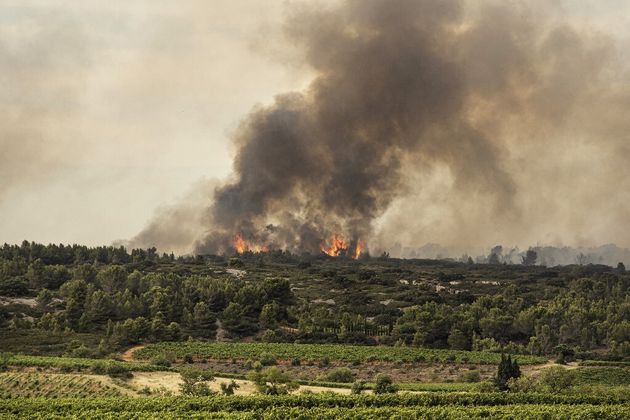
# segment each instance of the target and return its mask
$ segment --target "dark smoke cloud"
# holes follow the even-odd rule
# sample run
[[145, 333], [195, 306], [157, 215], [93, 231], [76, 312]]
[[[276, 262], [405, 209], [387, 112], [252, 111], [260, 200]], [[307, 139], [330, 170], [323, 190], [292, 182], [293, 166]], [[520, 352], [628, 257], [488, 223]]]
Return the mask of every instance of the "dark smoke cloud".
[[459, 2], [377, 1], [368, 2], [349, 1], [340, 9], [329, 10], [304, 8], [293, 12], [287, 27], [288, 37], [303, 48], [305, 58], [317, 75], [306, 92], [280, 95], [273, 106], [254, 111], [243, 123], [236, 137], [238, 152], [234, 166], [237, 180], [218, 189], [212, 211], [214, 228], [198, 251], [217, 252], [228, 250], [234, 232], [242, 232], [247, 238], [294, 250], [316, 251], [321, 241], [335, 231], [354, 239], [371, 235], [373, 220], [382, 214], [403, 187], [402, 158], [417, 153], [454, 165], [467, 182], [482, 181], [508, 202], [513, 194], [513, 186], [500, 164], [496, 147], [467, 120], [465, 100], [469, 92], [464, 65], [454, 52], [461, 48], [462, 36], [456, 33], [464, 12]]
[[[303, 5], [290, 9], [286, 26], [287, 42], [299, 48], [315, 76], [307, 90], [279, 95], [271, 106], [255, 108], [242, 122], [235, 136], [234, 179], [216, 189], [205, 236], [197, 242], [196, 252], [230, 252], [234, 235], [240, 233], [251, 242], [292, 250], [317, 252], [320, 244], [333, 232], [368, 241], [376, 251], [402, 239], [415, 245], [435, 240], [462, 247], [515, 240], [536, 242], [552, 231], [578, 241], [571, 231], [595, 222], [575, 212], [587, 208], [594, 195], [574, 192], [564, 201], [563, 188], [573, 188], [588, 171], [572, 163], [592, 147], [593, 167], [602, 168], [601, 159], [617, 150], [626, 150], [628, 78], [618, 71], [614, 45], [609, 38], [550, 13], [549, 3], [439, 0], [349, 0], [330, 8]], [[610, 191], [609, 181], [620, 176], [582, 182], [583, 187]], [[624, 204], [611, 210], [616, 220], [630, 213]], [[426, 181], [430, 174], [438, 174], [440, 188], [432, 189]], [[620, 159], [612, 159], [611, 167], [626, 174]], [[419, 220], [441, 220], [431, 226], [422, 225]]]

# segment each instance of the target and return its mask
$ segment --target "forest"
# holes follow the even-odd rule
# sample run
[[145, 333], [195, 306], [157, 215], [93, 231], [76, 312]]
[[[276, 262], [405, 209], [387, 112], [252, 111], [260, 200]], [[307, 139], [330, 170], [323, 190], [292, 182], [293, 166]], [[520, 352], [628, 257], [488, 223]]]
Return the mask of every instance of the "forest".
[[0, 351], [21, 351], [29, 347], [31, 354], [103, 357], [137, 343], [194, 340], [250, 340], [273, 343], [326, 343], [399, 346], [441, 349], [486, 351], [525, 355], [546, 355], [597, 360], [622, 361], [630, 358], [630, 275], [621, 264], [615, 267], [594, 264], [547, 267], [538, 265], [464, 262], [363, 256], [360, 260], [276, 251], [223, 255], [177, 256], [157, 253], [156, 248], [127, 250], [122, 247], [90, 247], [74, 245], [44, 245], [25, 241], [20, 245], [4, 245], [0, 250]]

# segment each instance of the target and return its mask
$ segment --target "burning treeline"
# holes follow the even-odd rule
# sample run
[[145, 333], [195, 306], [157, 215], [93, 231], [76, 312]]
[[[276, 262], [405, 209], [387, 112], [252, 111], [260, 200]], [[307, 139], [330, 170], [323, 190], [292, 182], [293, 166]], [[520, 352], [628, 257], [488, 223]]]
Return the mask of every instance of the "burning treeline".
[[[595, 138], [612, 143], [628, 126], [613, 86], [627, 86], [624, 80], [612, 80], [611, 59], [613, 49], [607, 38], [594, 32], [577, 30], [559, 16], [553, 20], [534, 7], [555, 7], [548, 2], [527, 2], [435, 0], [349, 0], [330, 8], [303, 6], [291, 9], [285, 29], [291, 45], [297, 45], [315, 75], [307, 90], [278, 95], [271, 106], [257, 107], [242, 121], [233, 139], [236, 147], [233, 179], [215, 189], [205, 236], [196, 242], [196, 252], [207, 253], [272, 249], [356, 256], [374, 242], [374, 229], [384, 212], [411, 188], [412, 175], [446, 167], [453, 181], [441, 197], [454, 197], [483, 223], [459, 223], [451, 243], [466, 235], [479, 244], [481, 230], [518, 235], [531, 234], [524, 213], [535, 208], [521, 206], [541, 190], [520, 177], [522, 161], [539, 162], [540, 151], [553, 147], [563, 150], [574, 141], [569, 129], [579, 129], [585, 139]], [[426, 203], [416, 203], [419, 212], [404, 216], [407, 221], [420, 215]], [[605, 130], [597, 118], [608, 110]], [[550, 199], [544, 217], [555, 212]], [[552, 163], [543, 169], [551, 174], [558, 166]], [[427, 239], [415, 238], [418, 245]]]

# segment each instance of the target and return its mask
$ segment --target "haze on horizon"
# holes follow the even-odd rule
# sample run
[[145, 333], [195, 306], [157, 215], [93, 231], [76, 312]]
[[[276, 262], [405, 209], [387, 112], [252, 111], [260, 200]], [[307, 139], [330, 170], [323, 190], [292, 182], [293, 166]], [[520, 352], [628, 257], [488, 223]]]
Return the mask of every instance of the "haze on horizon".
[[[205, 238], [214, 188], [236, 179], [231, 166], [240, 149], [232, 141], [250, 110], [275, 106], [274, 97], [289, 92], [304, 92], [318, 73], [295, 40], [286, 36], [287, 16], [300, 9], [300, 2], [239, 0], [206, 1], [66, 1], [8, 0], [0, 3], [0, 61], [3, 69], [0, 100], [0, 242], [19, 243], [24, 239], [46, 242], [97, 245], [132, 239], [130, 244], [186, 252]], [[403, 184], [370, 223], [369, 242], [374, 249], [401, 244], [414, 247], [433, 242], [465, 252], [497, 244], [525, 247], [536, 244], [591, 246], [609, 243], [630, 247], [630, 233], [623, 228], [630, 217], [630, 170], [627, 157], [630, 150], [630, 76], [625, 51], [630, 44], [630, 4], [617, 0], [510, 2], [510, 7], [524, 13], [506, 12], [504, 23], [516, 18], [525, 40], [537, 40], [540, 28], [571, 28], [566, 54], [533, 47], [540, 72], [515, 75], [545, 80], [545, 90], [540, 103], [519, 104], [523, 91], [509, 97], [488, 71], [480, 64], [471, 83], [498, 92], [497, 103], [515, 106], [501, 121], [477, 119], [479, 132], [490, 133], [492, 163], [483, 157], [472, 166], [451, 164], [463, 157], [430, 150], [400, 162]], [[500, 38], [480, 39], [486, 60], [520, 65]], [[466, 9], [472, 15], [501, 2], [486, 0]], [[467, 118], [474, 110], [491, 115], [492, 102], [466, 108]], [[537, 111], [523, 117], [520, 111], [536, 107]], [[551, 99], [560, 101], [560, 109], [550, 105]], [[539, 109], [547, 109], [550, 124]], [[467, 168], [465, 177], [454, 168]], [[328, 1], [326, 8], [339, 2]]]

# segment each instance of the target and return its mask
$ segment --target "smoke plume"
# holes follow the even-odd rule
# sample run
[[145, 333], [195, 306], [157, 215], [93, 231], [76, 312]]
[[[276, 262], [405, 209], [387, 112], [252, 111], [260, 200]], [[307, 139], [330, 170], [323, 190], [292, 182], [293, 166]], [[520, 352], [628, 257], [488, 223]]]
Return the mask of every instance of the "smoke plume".
[[[196, 252], [215, 253], [231, 251], [236, 233], [250, 243], [291, 250], [316, 252], [333, 232], [352, 240], [365, 240], [375, 252], [397, 242], [417, 245], [431, 241], [463, 248], [507, 241], [564, 241], [577, 243], [590, 235], [597, 238], [614, 231], [605, 221], [583, 216], [591, 200], [599, 200], [614, 179], [622, 195], [627, 196], [626, 165], [615, 154], [627, 148], [629, 84], [610, 38], [564, 18], [558, 9], [545, 3], [489, 1], [472, 3], [455, 0], [349, 0], [332, 7], [296, 5], [288, 13], [285, 31], [289, 45], [297, 46], [315, 76], [306, 90], [278, 95], [271, 106], [257, 107], [242, 121], [233, 139], [236, 149], [233, 178], [215, 190], [204, 235], [197, 241]], [[600, 209], [617, 221], [630, 214], [618, 196], [613, 203]], [[610, 176], [589, 176], [603, 170]], [[608, 239], [627, 243], [625, 236]]]

